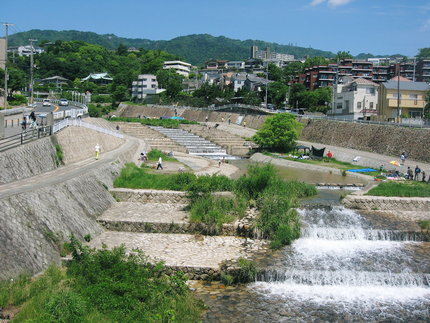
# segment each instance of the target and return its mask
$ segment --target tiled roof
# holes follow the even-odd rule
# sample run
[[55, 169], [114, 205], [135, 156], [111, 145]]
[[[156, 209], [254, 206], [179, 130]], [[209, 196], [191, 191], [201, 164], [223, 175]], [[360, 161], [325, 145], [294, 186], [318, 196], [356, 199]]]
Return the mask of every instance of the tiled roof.
[[395, 90], [399, 87], [400, 90], [409, 90], [422, 91], [426, 91], [430, 90], [430, 85], [425, 82], [414, 82], [410, 81], [406, 82], [407, 81], [402, 81], [398, 82], [397, 80], [390, 80], [387, 82], [382, 83], [382, 84], [386, 89], [390, 89]]

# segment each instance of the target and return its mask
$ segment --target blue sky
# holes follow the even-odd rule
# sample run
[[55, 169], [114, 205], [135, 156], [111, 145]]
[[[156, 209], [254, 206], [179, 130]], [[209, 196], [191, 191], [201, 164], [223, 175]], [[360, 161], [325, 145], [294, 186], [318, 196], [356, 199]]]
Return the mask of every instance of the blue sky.
[[[168, 40], [178, 36], [205, 33], [237, 39], [254, 39], [313, 48], [336, 52], [340, 50], [350, 51], [354, 56], [361, 52], [377, 54], [393, 54], [400, 53], [411, 57], [418, 53], [419, 48], [430, 47], [430, 0], [244, 0], [219, 0], [215, 1], [201, 0], [76, 0], [72, 1], [58, 0], [26, 0], [6, 1], [1, 5], [0, 22], [15, 23], [10, 29], [10, 33], [39, 29], [92, 31], [101, 34], [113, 33], [118, 36], [132, 38], [145, 38], [153, 40]], [[4, 27], [0, 33], [4, 37]]]

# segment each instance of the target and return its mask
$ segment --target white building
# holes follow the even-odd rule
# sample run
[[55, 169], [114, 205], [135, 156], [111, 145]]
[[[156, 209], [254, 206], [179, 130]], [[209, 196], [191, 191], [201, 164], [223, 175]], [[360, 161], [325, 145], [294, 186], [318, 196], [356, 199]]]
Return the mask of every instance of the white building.
[[143, 99], [148, 95], [153, 95], [161, 93], [166, 90], [164, 89], [159, 89], [158, 87], [158, 83], [155, 75], [151, 74], [140, 74], [142, 75], [138, 75], [138, 80], [132, 82], [132, 97], [135, 98], [139, 99]]
[[237, 92], [245, 86], [245, 82], [247, 78], [247, 74], [245, 73], [235, 73], [231, 78], [230, 86], [231, 86], [235, 93]]
[[25, 46], [11, 47], [7, 50], [10, 52], [14, 52], [18, 54], [20, 56], [30, 56], [33, 51], [34, 56], [36, 54], [40, 54], [44, 52], [44, 49], [39, 47], [35, 47], [30, 45], [27, 45]]
[[188, 78], [191, 70], [191, 64], [177, 60], [175, 61], [165, 61], [163, 67], [163, 69], [174, 69], [176, 72], [177, 73], [187, 78]]
[[363, 78], [352, 79], [352, 78], [344, 77], [345, 85], [338, 85], [337, 92], [334, 101], [334, 111], [330, 112], [336, 117], [346, 119], [358, 119], [369, 120], [372, 115], [377, 115], [378, 93], [379, 85], [373, 82]]
[[227, 68], [230, 69], [245, 69], [245, 62], [243, 61], [228, 61], [227, 64]]

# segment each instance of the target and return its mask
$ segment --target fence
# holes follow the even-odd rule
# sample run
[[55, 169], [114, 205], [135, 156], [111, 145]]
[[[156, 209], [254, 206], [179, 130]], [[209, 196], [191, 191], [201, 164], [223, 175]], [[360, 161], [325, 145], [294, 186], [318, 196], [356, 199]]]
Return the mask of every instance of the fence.
[[82, 121], [80, 117], [75, 119], [64, 119], [55, 123], [53, 127], [53, 133], [55, 133], [66, 127], [70, 126], [74, 126], [83, 127], [99, 132], [114, 136], [120, 138], [124, 138], [124, 135], [116, 131], [111, 130], [107, 129]]
[[21, 145], [38, 139], [44, 137], [50, 136], [52, 133], [52, 128], [49, 126], [37, 127], [39, 128], [28, 129], [19, 134], [7, 137], [0, 140], [0, 151], [4, 151]]

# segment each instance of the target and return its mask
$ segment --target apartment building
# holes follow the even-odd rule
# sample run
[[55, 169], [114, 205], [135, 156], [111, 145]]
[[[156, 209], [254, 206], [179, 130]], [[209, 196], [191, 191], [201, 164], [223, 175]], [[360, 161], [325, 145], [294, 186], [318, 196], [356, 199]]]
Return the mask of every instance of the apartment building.
[[385, 82], [381, 83], [379, 91], [378, 108], [378, 114], [388, 120], [396, 118], [398, 116], [405, 115], [409, 117], [422, 117], [426, 103], [425, 98], [427, 93], [430, 89], [430, 85], [424, 82], [415, 82], [403, 77], [397, 77]]
[[417, 71], [417, 75], [416, 80], [420, 82], [425, 82], [430, 83], [430, 57], [429, 59], [425, 59], [419, 60], [416, 67]]
[[143, 99], [147, 97], [147, 95], [153, 95], [161, 93], [166, 90], [164, 89], [159, 89], [158, 87], [158, 83], [155, 75], [151, 74], [140, 74], [142, 75], [138, 75], [138, 80], [132, 82], [132, 98]]
[[181, 75], [185, 77], [186, 78], [188, 78], [191, 70], [191, 64], [178, 60], [174, 60], [176, 61], [165, 61], [163, 65], [163, 69], [171, 69], [175, 70], [176, 73]]
[[351, 119], [358, 120], [356, 119], [369, 120], [371, 116], [377, 115], [378, 95], [378, 91], [379, 85], [376, 83], [361, 77], [354, 79], [351, 75], [344, 78], [345, 84], [338, 85], [337, 90], [332, 107], [332, 110], [328, 113], [336, 117], [346, 119]]

